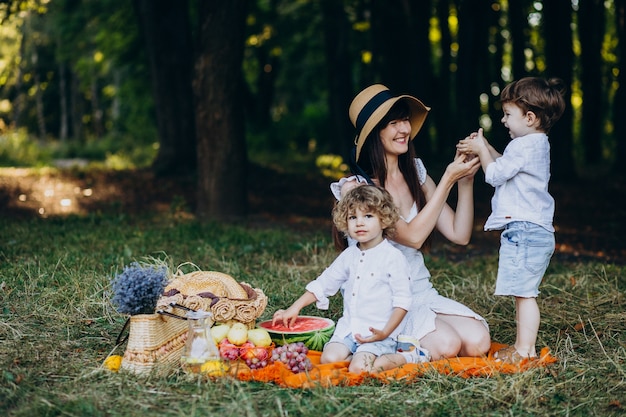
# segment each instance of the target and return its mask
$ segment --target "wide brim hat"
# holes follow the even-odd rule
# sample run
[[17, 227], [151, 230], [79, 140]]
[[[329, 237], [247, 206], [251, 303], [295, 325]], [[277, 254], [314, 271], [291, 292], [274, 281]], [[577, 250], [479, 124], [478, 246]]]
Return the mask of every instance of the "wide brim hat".
[[357, 130], [357, 134], [355, 138], [356, 152], [355, 158], [358, 161], [362, 147], [367, 137], [388, 112], [397, 101], [401, 100], [405, 100], [408, 104], [410, 108], [410, 114], [411, 132], [410, 139], [413, 140], [422, 127], [428, 114], [430, 107], [425, 106], [421, 101], [414, 97], [409, 95], [402, 95], [396, 96], [385, 86], [381, 84], [376, 84], [366, 88], [357, 95], [353, 100], [349, 108], [349, 116], [353, 125]]

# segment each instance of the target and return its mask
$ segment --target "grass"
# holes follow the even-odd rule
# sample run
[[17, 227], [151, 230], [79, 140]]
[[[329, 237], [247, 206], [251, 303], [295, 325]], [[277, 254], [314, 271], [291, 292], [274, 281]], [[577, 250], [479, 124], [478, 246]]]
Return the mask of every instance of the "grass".
[[[102, 360], [112, 352], [123, 354], [123, 346], [115, 349], [115, 340], [126, 319], [110, 306], [110, 279], [131, 261], [154, 257], [171, 265], [223, 271], [264, 290], [270, 299], [262, 319], [269, 318], [275, 309], [289, 305], [302, 291], [305, 285], [333, 260], [335, 253], [326, 231], [293, 231], [279, 225], [256, 226], [197, 223], [191, 219], [168, 213], [133, 216], [102, 214], [79, 217], [36, 219], [1, 219], [0, 232], [0, 415], [15, 416], [329, 416], [601, 416], [622, 415], [626, 406], [625, 350], [624, 266], [595, 263], [568, 263], [553, 259], [539, 298], [543, 318], [537, 347], [549, 346], [559, 359], [556, 365], [519, 374], [467, 379], [430, 373], [414, 382], [383, 385], [373, 382], [356, 387], [315, 388], [308, 390], [284, 389], [271, 384], [247, 383], [226, 379], [209, 382], [191, 380], [183, 374], [141, 377], [101, 369]], [[495, 253], [477, 256], [468, 252], [464, 260], [454, 262], [432, 256], [427, 257], [435, 285], [441, 292], [471, 306], [488, 319], [494, 340], [511, 344], [515, 333], [512, 300], [492, 295], [496, 265]], [[329, 312], [319, 312], [312, 306], [302, 313], [323, 314], [336, 319], [341, 311], [341, 297], [334, 297]]]

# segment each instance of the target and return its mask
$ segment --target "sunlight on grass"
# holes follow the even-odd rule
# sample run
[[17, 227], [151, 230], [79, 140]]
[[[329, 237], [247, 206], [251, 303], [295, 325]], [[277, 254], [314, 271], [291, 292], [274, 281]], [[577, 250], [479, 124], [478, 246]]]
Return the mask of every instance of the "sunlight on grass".
[[88, 213], [81, 206], [80, 202], [94, 196], [94, 188], [81, 186], [78, 180], [70, 177], [64, 178], [58, 174], [57, 169], [0, 168], [0, 176], [8, 179], [17, 185], [12, 200], [8, 201], [7, 207], [33, 212], [42, 217], [77, 214], [84, 214]]
[[[106, 355], [123, 353], [124, 346], [114, 346], [125, 319], [110, 305], [110, 280], [127, 263], [152, 257], [174, 268], [220, 270], [260, 288], [268, 295], [268, 306], [262, 317], [267, 320], [275, 309], [285, 307], [301, 294], [306, 283], [317, 276], [336, 256], [328, 234], [314, 231], [294, 233], [283, 229], [245, 227], [215, 224], [201, 225], [191, 220], [172, 222], [169, 213], [145, 217], [90, 216], [61, 219], [18, 219], [0, 223], [0, 300], [2, 304], [0, 327], [0, 408], [16, 415], [110, 415], [111, 404], [115, 404], [115, 415], [136, 416], [156, 413], [167, 416], [192, 415], [423, 415], [619, 415], [626, 390], [624, 322], [624, 267], [609, 264], [556, 262], [548, 272], [539, 297], [542, 317], [538, 343], [551, 348], [559, 363], [518, 374], [466, 379], [430, 372], [410, 383], [396, 382], [382, 385], [373, 381], [360, 386], [289, 390], [266, 384], [225, 380], [206, 382], [190, 380], [183, 375], [138, 377], [125, 373], [113, 374], [100, 368]], [[495, 340], [506, 342], [515, 338], [514, 310], [511, 300], [492, 296], [496, 258], [474, 256], [458, 263], [430, 256], [433, 284], [442, 292], [464, 302], [487, 318]], [[341, 313], [341, 297], [336, 296], [327, 312], [311, 306], [304, 313], [337, 318]]]

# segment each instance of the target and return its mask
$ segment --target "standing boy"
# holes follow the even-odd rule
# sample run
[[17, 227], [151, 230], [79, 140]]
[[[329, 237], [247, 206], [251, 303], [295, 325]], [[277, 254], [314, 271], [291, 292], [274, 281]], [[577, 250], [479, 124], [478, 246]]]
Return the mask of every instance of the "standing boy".
[[504, 115], [501, 121], [509, 130], [511, 140], [501, 155], [488, 142], [481, 129], [458, 143], [457, 148], [460, 152], [478, 155], [487, 183], [496, 188], [492, 201], [492, 212], [484, 225], [485, 230], [502, 230], [495, 295], [515, 296], [517, 332], [515, 344], [495, 353], [496, 359], [509, 363], [518, 363], [525, 358], [533, 359], [537, 356], [535, 347], [540, 321], [540, 314], [537, 302], [538, 289], [555, 248], [553, 220], [554, 212], [554, 200], [548, 190], [550, 174], [550, 148], [548, 133], [565, 109], [563, 81], [555, 78], [545, 79], [534, 77], [527, 77], [511, 83], [504, 88], [501, 94], [501, 102]]

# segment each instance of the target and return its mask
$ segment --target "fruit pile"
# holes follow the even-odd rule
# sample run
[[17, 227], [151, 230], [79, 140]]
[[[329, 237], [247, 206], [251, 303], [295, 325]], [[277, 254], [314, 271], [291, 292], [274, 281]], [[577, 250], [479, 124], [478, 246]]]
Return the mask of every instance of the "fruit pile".
[[295, 373], [299, 373], [305, 371], [310, 371], [312, 368], [312, 364], [309, 358], [307, 357], [308, 349], [303, 342], [295, 342], [279, 346], [273, 349], [271, 357], [271, 362], [281, 362], [286, 365], [288, 369]]
[[231, 326], [224, 324], [213, 326], [211, 329], [211, 334], [213, 339], [217, 345], [222, 358], [232, 361], [242, 359], [250, 369], [259, 369], [268, 365], [270, 356], [269, 352], [272, 342], [268, 332], [266, 330], [258, 328], [248, 330], [244, 324], [240, 323], [236, 323]]
[[313, 365], [307, 355], [309, 348], [302, 342], [287, 343], [272, 349], [272, 341], [267, 330], [258, 328], [248, 330], [246, 326], [240, 323], [236, 323], [231, 326], [224, 324], [216, 325], [211, 328], [211, 335], [218, 347], [221, 357], [230, 361], [243, 360], [250, 369], [261, 369], [274, 362], [281, 362], [294, 373], [298, 373], [311, 370]]

